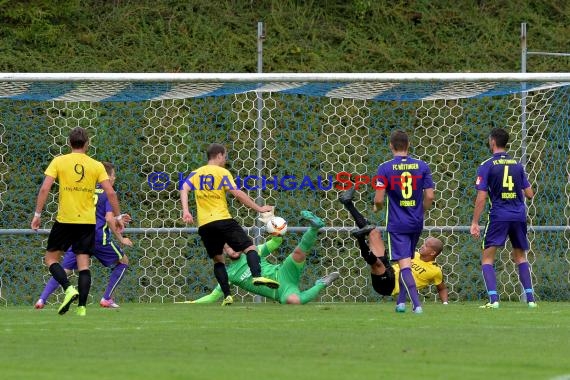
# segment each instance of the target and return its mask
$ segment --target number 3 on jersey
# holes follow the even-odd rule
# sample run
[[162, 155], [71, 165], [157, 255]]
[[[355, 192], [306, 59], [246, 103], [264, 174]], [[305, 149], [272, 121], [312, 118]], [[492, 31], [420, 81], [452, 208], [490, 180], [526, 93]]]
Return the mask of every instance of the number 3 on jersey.
[[514, 186], [513, 177], [508, 174], [509, 170], [509, 166], [507, 165], [504, 166], [504, 171], [503, 182], [502, 184], [504, 188], [508, 188], [506, 189], [510, 192], [513, 190]]

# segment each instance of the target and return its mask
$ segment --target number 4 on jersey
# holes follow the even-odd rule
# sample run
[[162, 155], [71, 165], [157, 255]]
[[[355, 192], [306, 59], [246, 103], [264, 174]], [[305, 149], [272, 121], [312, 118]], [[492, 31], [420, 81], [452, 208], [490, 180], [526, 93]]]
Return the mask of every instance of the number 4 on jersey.
[[502, 184], [505, 189], [506, 187], [510, 193], [513, 190], [514, 186], [513, 177], [508, 174], [509, 170], [509, 166], [507, 165], [504, 166], [504, 171], [503, 182]]

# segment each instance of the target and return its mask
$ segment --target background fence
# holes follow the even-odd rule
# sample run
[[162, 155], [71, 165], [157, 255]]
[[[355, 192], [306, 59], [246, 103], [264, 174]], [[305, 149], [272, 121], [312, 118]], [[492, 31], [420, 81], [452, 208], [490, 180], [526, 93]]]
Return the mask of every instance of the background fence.
[[[321, 301], [371, 301], [381, 298], [371, 290], [368, 271], [349, 232], [355, 225], [337, 200], [340, 192], [333, 186], [338, 171], [373, 175], [378, 164], [391, 157], [387, 142], [393, 129], [403, 129], [411, 135], [411, 153], [430, 163], [436, 185], [436, 206], [427, 214], [425, 234], [442, 238], [446, 248], [437, 261], [443, 268], [452, 300], [472, 300], [487, 297], [480, 273], [480, 245], [468, 233], [475, 193], [474, 182], [477, 166], [488, 157], [487, 136], [492, 127], [505, 127], [511, 134], [510, 152], [524, 163], [537, 196], [528, 204], [531, 248], [529, 252], [536, 292], [540, 300], [569, 300], [570, 199], [569, 154], [570, 138], [568, 77], [537, 80], [531, 75], [517, 77], [523, 81], [492, 79], [493, 75], [470, 78], [456, 74], [434, 75], [428, 80], [414, 76], [379, 77], [323, 75], [318, 82], [312, 75], [276, 78], [263, 75], [224, 81], [213, 74], [186, 80], [165, 75], [132, 80], [116, 75], [94, 74], [90, 79], [68, 80], [58, 77], [0, 78], [0, 298], [6, 304], [33, 304], [49, 274], [42, 262], [47, 230], [35, 234], [28, 229], [44, 169], [54, 155], [68, 152], [66, 137], [72, 127], [85, 126], [92, 136], [90, 155], [114, 163], [118, 169], [116, 187], [124, 209], [135, 219], [128, 232], [136, 246], [126, 249], [132, 266], [115, 295], [119, 302], [165, 302], [199, 297], [215, 286], [211, 264], [195, 231], [181, 222], [177, 182], [205, 162], [205, 147], [215, 141], [228, 146], [231, 173], [242, 178], [257, 176], [246, 183], [251, 196], [277, 206], [277, 213], [289, 221], [290, 231], [281, 250], [272, 259], [278, 262], [293, 250], [304, 228], [298, 213], [307, 208], [325, 219], [327, 227], [309, 258], [302, 286], [308, 286], [333, 268], [340, 271], [342, 278], [323, 293]], [[519, 299], [518, 277], [507, 248], [500, 252], [496, 266], [501, 299]], [[255, 214], [231, 199], [232, 214], [260, 241]], [[356, 193], [356, 206], [376, 223], [383, 224], [382, 215], [371, 213], [373, 190], [369, 185]], [[100, 297], [108, 277], [107, 270], [94, 263], [92, 297]], [[54, 187], [44, 218], [46, 230], [55, 218], [57, 191]], [[422, 291], [427, 299], [435, 299], [435, 288]], [[244, 300], [251, 300], [251, 295], [240, 293]]]

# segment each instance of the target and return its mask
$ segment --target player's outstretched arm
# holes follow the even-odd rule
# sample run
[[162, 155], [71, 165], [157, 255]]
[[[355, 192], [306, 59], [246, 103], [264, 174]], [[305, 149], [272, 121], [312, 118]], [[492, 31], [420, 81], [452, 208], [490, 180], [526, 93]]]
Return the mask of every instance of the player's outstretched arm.
[[448, 302], [448, 290], [445, 283], [443, 282], [441, 282], [437, 287], [438, 292], [440, 300], [443, 304], [447, 304]]
[[278, 249], [281, 245], [284, 239], [280, 236], [273, 236], [270, 240], [266, 241], [263, 245], [258, 246], [258, 252], [261, 257], [265, 257], [269, 255]]
[[211, 293], [191, 302], [191, 303], [198, 304], [205, 304], [214, 303], [218, 301], [219, 299], [223, 297], [223, 293], [219, 285], [218, 284]]
[[247, 207], [251, 209], [260, 213], [272, 211], [274, 206], [267, 206], [269, 205], [261, 206], [256, 204], [251, 197], [241, 190], [237, 189], [229, 189], [228, 191], [241, 203]]

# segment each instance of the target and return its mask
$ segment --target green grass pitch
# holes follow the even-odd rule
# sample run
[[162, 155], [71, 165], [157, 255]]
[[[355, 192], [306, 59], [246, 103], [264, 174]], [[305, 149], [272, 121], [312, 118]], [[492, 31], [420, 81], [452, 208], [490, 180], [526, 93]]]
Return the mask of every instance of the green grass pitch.
[[55, 305], [42, 310], [12, 306], [0, 308], [0, 376], [4, 379], [154, 379], [246, 379], [250, 380], [305, 379], [485, 379], [570, 379], [570, 303], [541, 302], [536, 310], [527, 309], [524, 303], [503, 302], [499, 310], [480, 310], [477, 303], [426, 304], [422, 315], [394, 313], [393, 303], [358, 303], [310, 304], [302, 306], [286, 306], [274, 304], [237, 304], [223, 308], [218, 305], [158, 304], [125, 304], [118, 310], [103, 309], [90, 304], [86, 318], [75, 316], [75, 306], [64, 316], [57, 315]]

